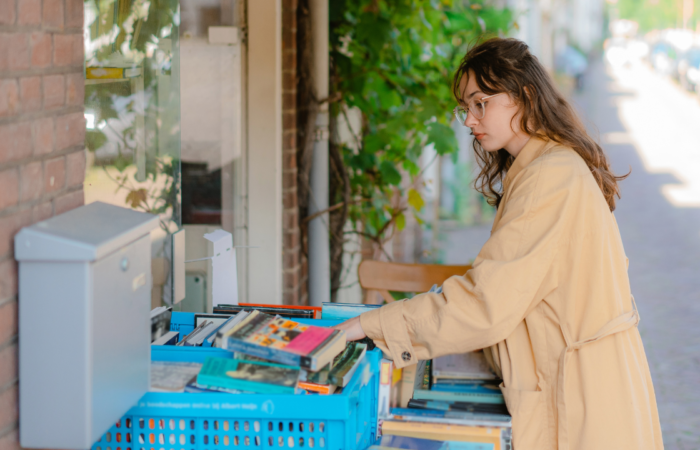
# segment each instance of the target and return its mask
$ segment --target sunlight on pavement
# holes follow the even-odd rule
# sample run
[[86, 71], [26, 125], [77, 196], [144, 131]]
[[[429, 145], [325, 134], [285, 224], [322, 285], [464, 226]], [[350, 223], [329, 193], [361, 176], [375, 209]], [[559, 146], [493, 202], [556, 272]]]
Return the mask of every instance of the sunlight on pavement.
[[678, 179], [678, 184], [669, 184], [662, 187], [662, 194], [676, 207], [700, 207], [700, 100], [695, 93], [685, 91], [669, 79], [655, 73], [645, 65], [637, 64], [632, 66], [609, 68], [609, 73], [616, 81], [618, 90], [621, 94], [617, 100], [620, 118], [629, 133], [609, 133], [603, 137], [605, 143], [633, 143], [649, 173], [670, 173]]

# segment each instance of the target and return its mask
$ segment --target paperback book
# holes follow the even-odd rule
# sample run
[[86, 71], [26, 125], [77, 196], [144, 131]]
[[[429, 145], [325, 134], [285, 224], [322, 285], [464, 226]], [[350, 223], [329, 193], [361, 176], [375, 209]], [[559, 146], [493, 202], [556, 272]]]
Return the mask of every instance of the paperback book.
[[293, 367], [277, 364], [222, 358], [208, 357], [205, 362], [196, 380], [197, 384], [204, 386], [209, 386], [257, 393], [280, 394], [288, 393], [293, 394], [297, 385], [300, 371], [298, 367]]
[[225, 341], [225, 348], [232, 351], [244, 353], [281, 364], [301, 367], [308, 370], [315, 371], [319, 370], [330, 362], [344, 349], [346, 344], [344, 331], [301, 324], [291, 320], [267, 315], [258, 311], [252, 311], [246, 320], [235, 330], [228, 337]]
[[196, 377], [202, 368], [202, 364], [187, 362], [177, 362], [151, 361], [151, 374], [150, 391], [155, 392], [184, 392], [185, 387], [189, 383]]
[[334, 359], [332, 368], [329, 373], [329, 382], [335, 386], [345, 387], [349, 382], [363, 358], [366, 352], [366, 345], [354, 342], [349, 342], [346, 346], [345, 350]]

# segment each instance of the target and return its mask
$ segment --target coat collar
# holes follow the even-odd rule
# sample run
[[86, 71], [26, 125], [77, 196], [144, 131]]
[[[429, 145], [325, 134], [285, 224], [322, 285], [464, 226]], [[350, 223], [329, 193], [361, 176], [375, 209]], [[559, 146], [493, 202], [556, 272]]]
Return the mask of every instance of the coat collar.
[[554, 145], [555, 143], [546, 138], [539, 138], [535, 136], [532, 136], [517, 156], [512, 165], [508, 170], [504, 182], [504, 192], [515, 177], [526, 167], [533, 161]]

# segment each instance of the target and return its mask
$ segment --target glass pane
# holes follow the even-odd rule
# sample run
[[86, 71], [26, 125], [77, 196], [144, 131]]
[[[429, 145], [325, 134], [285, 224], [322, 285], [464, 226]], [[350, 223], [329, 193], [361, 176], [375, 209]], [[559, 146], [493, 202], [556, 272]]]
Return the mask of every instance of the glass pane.
[[159, 215], [160, 227], [153, 235], [153, 306], [159, 306], [162, 300], [170, 303], [169, 254], [170, 234], [181, 226], [180, 199], [180, 148], [179, 5], [177, 0], [85, 0], [85, 64], [86, 68], [85, 111], [87, 131], [88, 170], [85, 182], [85, 202], [101, 201]]
[[[241, 49], [238, 37], [238, 21], [239, 3], [233, 0], [180, 0], [181, 14], [180, 41], [181, 103], [182, 199], [182, 223], [186, 233], [186, 260], [192, 260], [212, 256], [210, 245], [202, 236], [217, 229], [222, 229], [234, 234], [234, 242], [238, 242], [234, 213], [241, 210], [236, 199], [240, 198], [241, 148], [240, 118], [241, 102]], [[212, 284], [211, 261], [204, 260], [186, 264], [186, 297], [180, 306], [187, 311], [210, 311], [212, 302], [211, 288]]]

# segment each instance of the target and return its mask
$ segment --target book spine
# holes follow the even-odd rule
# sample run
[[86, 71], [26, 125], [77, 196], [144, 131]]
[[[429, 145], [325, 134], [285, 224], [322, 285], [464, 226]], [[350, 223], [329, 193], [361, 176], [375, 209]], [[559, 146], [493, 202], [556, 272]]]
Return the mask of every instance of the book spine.
[[282, 364], [293, 366], [303, 366], [302, 361], [303, 357], [284, 351], [267, 347], [263, 347], [259, 345], [246, 342], [230, 336], [227, 341], [227, 350], [232, 351], [239, 352], [258, 357], [269, 361], [273, 361]]
[[327, 338], [333, 334], [334, 330], [327, 328], [313, 326], [309, 326], [309, 328], [291, 341], [285, 348], [285, 351], [301, 355], [308, 355], [321, 346], [325, 342]]
[[391, 386], [393, 367], [393, 362], [382, 358], [380, 365], [380, 382], [378, 396], [378, 404], [377, 417], [380, 418], [388, 417], [390, 413], [390, 402]]
[[487, 403], [490, 404], [504, 404], [505, 402], [502, 394], [494, 393], [486, 394], [482, 393], [447, 392], [424, 390], [416, 390], [414, 393], [414, 400], [429, 400], [453, 402]]

